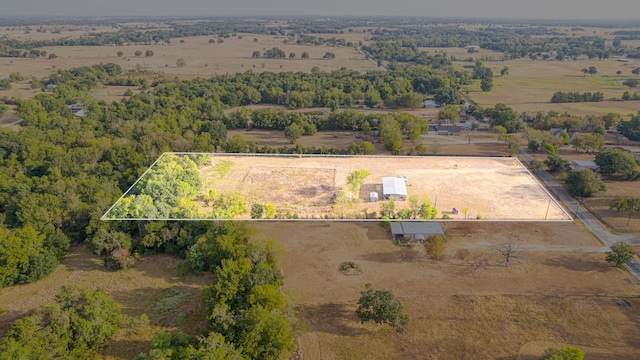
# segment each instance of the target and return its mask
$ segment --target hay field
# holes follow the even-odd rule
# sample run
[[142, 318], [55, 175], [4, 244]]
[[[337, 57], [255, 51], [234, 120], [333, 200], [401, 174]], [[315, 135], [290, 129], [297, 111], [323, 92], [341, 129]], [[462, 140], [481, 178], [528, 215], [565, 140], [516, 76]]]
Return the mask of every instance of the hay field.
[[[203, 183], [203, 195], [214, 189], [217, 193], [236, 191], [242, 195], [249, 206], [254, 203], [271, 204], [280, 212], [282, 218], [296, 215], [302, 218], [329, 219], [374, 217], [373, 212], [379, 214], [382, 202], [369, 203], [369, 192], [376, 192], [382, 200], [382, 177], [407, 176], [407, 195], [429, 196], [435, 207], [440, 210], [438, 217], [448, 214], [452, 219], [523, 220], [568, 220], [568, 216], [556, 202], [514, 158], [420, 157], [321, 157], [219, 155], [215, 154], [209, 164], [201, 167], [200, 172]], [[348, 190], [347, 176], [357, 169], [366, 169], [371, 173], [362, 186], [356, 200], [345, 205], [334, 205], [333, 198], [342, 189]], [[216, 167], [219, 163], [230, 165], [224, 177], [217, 176]], [[408, 201], [396, 201], [395, 211], [409, 207]], [[209, 212], [203, 203], [201, 208], [205, 213]], [[453, 207], [459, 210], [458, 214], [452, 214]], [[464, 208], [469, 208], [465, 215]]]
[[[599, 61], [582, 60], [572, 61], [532, 61], [528, 59], [519, 59], [502, 62], [487, 62], [486, 66], [492, 67], [495, 76], [493, 89], [489, 92], [481, 92], [478, 84], [468, 87], [470, 97], [479, 104], [483, 106], [492, 106], [499, 102], [512, 107], [519, 112], [556, 111], [561, 113], [566, 111], [572, 114], [579, 115], [595, 114], [600, 115], [610, 112], [617, 112], [623, 114], [635, 113], [640, 107], [640, 102], [636, 101], [620, 102], [605, 101], [597, 103], [568, 103], [554, 104], [549, 102], [554, 92], [561, 91], [594, 92], [601, 91], [606, 99], [613, 98], [621, 98], [623, 93], [630, 89], [622, 84], [625, 79], [636, 78], [630, 73], [635, 66], [640, 66], [640, 62], [627, 63], [619, 62], [614, 59]], [[593, 76], [582, 74], [581, 69], [595, 66], [599, 72]], [[509, 75], [500, 78], [499, 73], [504, 66], [509, 66]], [[615, 74], [618, 70], [622, 71], [621, 75]], [[459, 62], [460, 66], [468, 64]]]

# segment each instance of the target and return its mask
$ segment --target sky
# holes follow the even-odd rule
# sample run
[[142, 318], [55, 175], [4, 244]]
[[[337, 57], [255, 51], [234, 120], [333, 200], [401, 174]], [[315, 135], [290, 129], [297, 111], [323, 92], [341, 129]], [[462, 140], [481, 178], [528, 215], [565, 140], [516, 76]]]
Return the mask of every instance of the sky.
[[640, 2], [636, 0], [613, 0], [584, 2], [580, 0], [445, 0], [438, 1], [428, 0], [188, 0], [0, 0], [0, 15], [55, 16], [178, 16], [271, 15], [334, 15], [397, 16], [466, 17], [509, 18], [526, 19], [637, 19]]

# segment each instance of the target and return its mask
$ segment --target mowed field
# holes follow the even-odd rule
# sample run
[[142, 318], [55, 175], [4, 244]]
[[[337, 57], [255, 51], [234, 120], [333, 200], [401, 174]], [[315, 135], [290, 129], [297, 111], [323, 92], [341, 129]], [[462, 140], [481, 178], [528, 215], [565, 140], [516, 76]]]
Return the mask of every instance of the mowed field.
[[[273, 223], [261, 222], [254, 225], [267, 237], [274, 238], [286, 251], [282, 264], [285, 276], [284, 289], [293, 301], [306, 329], [300, 340], [300, 353], [304, 359], [538, 359], [547, 347], [571, 345], [581, 347], [591, 359], [630, 359], [640, 357], [640, 338], [636, 335], [640, 322], [639, 283], [626, 272], [610, 267], [604, 260], [604, 254], [597, 251], [600, 244], [591, 236], [573, 223], [503, 223], [499, 225], [477, 222], [443, 223], [449, 240], [443, 261], [427, 259], [421, 247], [397, 247], [391, 242], [389, 233], [376, 223]], [[359, 293], [370, 282], [374, 288], [391, 290], [402, 301], [410, 323], [405, 333], [398, 334], [391, 328], [360, 323], [355, 315]], [[500, 258], [491, 246], [504, 240], [514, 240], [523, 246], [523, 260], [508, 268], [500, 265]], [[361, 263], [363, 274], [349, 277], [339, 271], [340, 264], [346, 261]]]
[[[202, 196], [213, 189], [218, 193], [238, 192], [249, 203], [272, 204], [282, 217], [294, 214], [301, 218], [329, 219], [350, 218], [366, 218], [365, 214], [380, 213], [381, 202], [369, 203], [369, 194], [375, 191], [382, 200], [382, 177], [407, 177], [407, 195], [428, 196], [439, 211], [439, 217], [447, 214], [453, 219], [522, 220], [568, 220], [569, 216], [515, 158], [417, 157], [324, 157], [214, 155], [210, 164], [199, 168], [203, 185]], [[346, 179], [350, 173], [359, 169], [367, 169], [370, 173], [362, 186], [357, 200], [346, 205], [334, 205], [333, 200], [338, 191], [350, 189]], [[395, 211], [409, 207], [408, 201], [396, 201]], [[205, 213], [209, 212], [203, 202], [201, 209]], [[459, 210], [458, 215], [451, 212], [455, 208]], [[221, 168], [225, 168], [224, 174], [219, 173]], [[464, 214], [465, 207], [469, 213]]]
[[[485, 66], [492, 67], [494, 74], [494, 88], [489, 92], [482, 92], [479, 87], [479, 83], [469, 87], [469, 96], [481, 106], [493, 106], [497, 103], [502, 103], [512, 107], [518, 112], [557, 111], [578, 115], [601, 115], [611, 112], [617, 112], [624, 115], [637, 112], [640, 108], [640, 101], [619, 102], [605, 101], [597, 103], [564, 103], [554, 104], [549, 101], [556, 91], [570, 92], [603, 92], [605, 100], [611, 98], [621, 98], [623, 93], [630, 89], [622, 84], [625, 79], [637, 78], [630, 71], [635, 67], [640, 66], [640, 61], [629, 63], [619, 62], [614, 59], [599, 61], [582, 60], [574, 61], [532, 61], [528, 59], [519, 59], [510, 61], [496, 62], [487, 62]], [[598, 74], [584, 76], [580, 69], [595, 66], [598, 70]], [[509, 75], [500, 78], [500, 70], [505, 66], [509, 67]], [[460, 67], [470, 63], [459, 63]], [[615, 74], [618, 70], [622, 71], [621, 75]]]

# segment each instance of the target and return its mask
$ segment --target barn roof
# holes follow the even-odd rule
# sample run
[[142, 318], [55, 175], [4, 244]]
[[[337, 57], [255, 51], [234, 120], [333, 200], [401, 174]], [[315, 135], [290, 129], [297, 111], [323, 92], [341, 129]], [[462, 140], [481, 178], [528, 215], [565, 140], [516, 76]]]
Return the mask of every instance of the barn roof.
[[402, 221], [400, 222], [394, 222], [390, 223], [392, 235], [428, 235], [439, 234], [443, 236], [444, 232], [439, 223], [435, 222]]
[[383, 196], [390, 195], [407, 195], [406, 182], [404, 178], [396, 177], [383, 177]]

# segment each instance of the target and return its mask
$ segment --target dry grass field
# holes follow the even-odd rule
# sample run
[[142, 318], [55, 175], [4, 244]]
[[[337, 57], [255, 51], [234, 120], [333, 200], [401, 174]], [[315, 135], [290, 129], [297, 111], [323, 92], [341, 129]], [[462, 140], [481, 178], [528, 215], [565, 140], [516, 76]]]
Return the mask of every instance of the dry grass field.
[[[393, 245], [386, 230], [375, 224], [355, 223], [255, 223], [256, 227], [267, 237], [275, 238], [287, 251], [283, 263], [285, 278], [284, 289], [296, 305], [298, 315], [307, 327], [300, 339], [301, 355], [307, 359], [538, 359], [546, 347], [572, 345], [581, 347], [591, 359], [629, 359], [640, 357], [640, 339], [636, 336], [640, 322], [639, 284], [626, 272], [612, 268], [605, 262], [603, 253], [572, 252], [574, 246], [598, 247], [597, 240], [572, 223], [501, 223], [444, 223], [449, 239], [444, 259], [440, 261], [429, 260], [419, 247], [403, 248]], [[401, 299], [409, 316], [409, 325], [405, 333], [397, 334], [392, 329], [359, 323], [355, 315], [359, 293], [368, 282], [378, 289], [390, 289]], [[501, 267], [491, 244], [515, 238], [521, 244], [548, 250], [524, 250], [525, 259], [509, 268]], [[340, 263], [352, 260], [362, 265], [362, 276], [346, 276], [339, 271]]]
[[[257, 72], [270, 71], [274, 72], [291, 71], [300, 71], [309, 72], [315, 65], [325, 72], [345, 67], [359, 71], [373, 70], [377, 67], [353, 48], [339, 47], [295, 45], [285, 45], [282, 38], [264, 35], [238, 34], [238, 37], [225, 38], [223, 43], [217, 43], [218, 37], [204, 36], [175, 39], [168, 45], [96, 46], [43, 47], [49, 53], [54, 53], [59, 57], [54, 59], [0, 58], [0, 75], [15, 72], [40, 78], [50, 75], [52, 69], [65, 69], [102, 63], [116, 63], [126, 70], [138, 68], [185, 79], [243, 72], [250, 70]], [[257, 51], [263, 52], [274, 47], [279, 47], [288, 55], [293, 51], [296, 55], [296, 59], [274, 59], [252, 58], [252, 52]], [[327, 51], [335, 53], [335, 59], [327, 60], [321, 58]], [[146, 58], [143, 54], [148, 50], [154, 51], [154, 56]], [[303, 51], [309, 52], [310, 59], [300, 59]], [[183, 59], [187, 65], [182, 67], [177, 66], [177, 59]], [[142, 57], [135, 57], [134, 53], [139, 50], [143, 53]], [[213, 45], [208, 42], [211, 38], [217, 40]], [[119, 51], [125, 54], [121, 57], [116, 56]], [[259, 42], [254, 42], [255, 37]]]
[[[640, 340], [637, 336], [640, 319], [639, 284], [628, 273], [608, 266], [601, 252], [593, 252], [600, 244], [591, 236], [573, 223], [504, 223], [499, 225], [477, 222], [443, 224], [449, 239], [443, 261], [429, 260], [420, 247], [399, 247], [393, 244], [387, 231], [375, 223], [253, 223], [261, 237], [274, 239], [286, 252], [281, 261], [285, 277], [284, 290], [291, 299], [306, 330], [299, 336], [300, 354], [305, 359], [538, 359], [545, 347], [571, 345], [582, 347], [589, 359], [630, 359], [640, 357]], [[0, 337], [4, 336], [13, 321], [52, 301], [55, 294], [63, 284], [104, 287], [122, 308], [125, 324], [109, 346], [99, 351], [105, 359], [130, 359], [149, 348], [152, 335], [158, 331], [182, 331], [193, 335], [205, 328], [200, 294], [203, 287], [214, 280], [210, 274], [175, 276], [178, 259], [160, 255], [141, 258], [133, 269], [115, 272], [105, 270], [100, 259], [81, 246], [74, 248], [52, 275], [36, 283], [0, 289], [0, 303], [7, 312], [0, 315]], [[389, 328], [359, 323], [354, 313], [359, 293], [367, 282], [378, 288], [390, 289], [402, 301], [409, 316], [409, 325], [405, 334], [397, 334]], [[492, 245], [505, 240], [515, 240], [523, 246], [523, 259], [506, 268], [501, 266]], [[343, 261], [355, 261], [363, 266], [362, 276], [346, 276], [338, 270]], [[582, 247], [587, 252], [575, 252]]]
[[[237, 191], [249, 205], [255, 203], [272, 204], [282, 217], [295, 214], [301, 218], [363, 218], [364, 214], [379, 213], [382, 202], [374, 203], [369, 202], [369, 192], [376, 192], [382, 200], [382, 177], [406, 176], [408, 195], [429, 196], [442, 217], [445, 213], [453, 219], [522, 220], [565, 220], [570, 218], [515, 158], [414, 157], [346, 157], [240, 156], [214, 155], [210, 165], [201, 166], [200, 172], [203, 183], [203, 195], [214, 189], [218, 194]], [[350, 189], [346, 179], [350, 173], [359, 169], [366, 169], [371, 173], [362, 186], [357, 201], [344, 205], [334, 205], [332, 199], [342, 189]], [[396, 211], [409, 206], [408, 201], [396, 201]], [[205, 214], [210, 212], [202, 201], [201, 208]], [[460, 211], [457, 215], [451, 212], [455, 207]], [[219, 172], [222, 166], [225, 170], [223, 175]], [[468, 213], [464, 214], [464, 208], [468, 208]]]
[[[594, 92], [601, 91], [606, 99], [613, 98], [621, 98], [623, 93], [630, 89], [622, 84], [625, 79], [636, 78], [630, 73], [635, 66], [640, 66], [640, 62], [630, 63], [619, 62], [614, 59], [599, 61], [580, 60], [576, 61], [533, 61], [526, 59], [520, 59], [502, 62], [487, 62], [486, 66], [493, 68], [494, 74], [498, 74], [504, 66], [509, 66], [509, 75], [502, 77], [498, 76], [494, 78], [494, 88], [489, 92], [481, 92], [478, 83], [468, 88], [470, 97], [481, 106], [492, 106], [499, 102], [512, 107], [518, 112], [557, 111], [561, 113], [565, 111], [576, 115], [586, 115], [590, 114], [601, 115], [610, 112], [617, 112], [625, 115], [637, 112], [640, 107], [640, 102], [636, 101], [622, 102], [605, 101], [597, 103], [564, 103], [554, 104], [549, 102], [554, 92], [561, 91]], [[598, 74], [591, 76], [583, 76], [581, 69], [595, 66], [598, 70]], [[621, 75], [615, 74], [618, 70], [622, 71]]]

